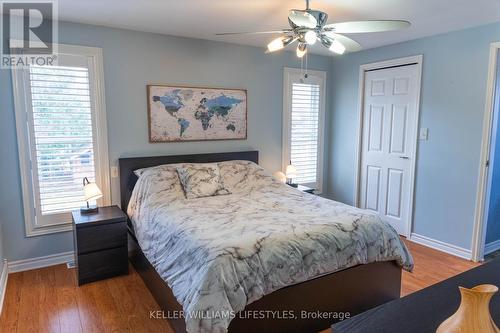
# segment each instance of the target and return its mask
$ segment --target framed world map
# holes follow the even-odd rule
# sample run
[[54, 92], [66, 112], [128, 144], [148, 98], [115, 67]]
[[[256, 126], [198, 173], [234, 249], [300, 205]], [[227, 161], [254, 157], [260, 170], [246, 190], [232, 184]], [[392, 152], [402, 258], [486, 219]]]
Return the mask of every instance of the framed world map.
[[147, 85], [149, 129], [150, 142], [200, 141], [209, 140], [230, 140], [247, 138], [247, 90], [173, 86], [167, 85]]

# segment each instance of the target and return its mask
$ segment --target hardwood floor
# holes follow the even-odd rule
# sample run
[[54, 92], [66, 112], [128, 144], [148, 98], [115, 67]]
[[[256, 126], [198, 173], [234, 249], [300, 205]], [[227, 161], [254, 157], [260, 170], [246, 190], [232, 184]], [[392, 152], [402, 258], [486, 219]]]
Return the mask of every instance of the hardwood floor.
[[[3, 310], [0, 319], [0, 332], [32, 333], [37, 332], [63, 333], [68, 332], [173, 332], [165, 320], [149, 318], [151, 310], [160, 310], [158, 306], [135, 270], [131, 266], [130, 275], [97, 282], [77, 287], [74, 269], [67, 269], [65, 264], [46, 268], [23, 272], [9, 275]], [[403, 272], [402, 295], [406, 295], [479, 265], [474, 263], [406, 241], [415, 260], [415, 268], [413, 273]]]
[[405, 240], [407, 246], [414, 259], [415, 265], [413, 272], [411, 273], [403, 271], [401, 296], [404, 296], [434, 284], [466, 271], [481, 264], [475, 263], [467, 260], [458, 258], [454, 256]]

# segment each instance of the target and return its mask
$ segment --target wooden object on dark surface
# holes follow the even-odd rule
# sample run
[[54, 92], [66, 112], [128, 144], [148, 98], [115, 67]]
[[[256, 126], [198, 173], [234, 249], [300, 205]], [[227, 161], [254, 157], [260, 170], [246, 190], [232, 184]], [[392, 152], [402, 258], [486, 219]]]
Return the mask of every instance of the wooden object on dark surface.
[[[277, 310], [290, 310], [300, 317], [300, 311], [320, 311], [337, 312], [346, 311], [353, 315], [399, 297], [401, 282], [401, 268], [394, 262], [384, 262], [358, 266], [327, 275], [278, 290], [247, 306], [246, 310], [268, 311]], [[258, 152], [254, 151], [243, 152], [169, 156], [119, 159], [122, 208], [126, 211], [132, 190], [137, 180], [133, 170], [164, 164], [189, 162], [196, 163], [218, 162], [232, 160], [247, 160], [258, 163]], [[179, 311], [183, 308], [177, 301], [168, 285], [159, 275], [144, 255], [137, 242], [132, 225], [129, 223], [129, 258], [156, 300], [165, 312]], [[264, 332], [309, 333], [329, 327], [332, 323], [337, 321], [337, 318], [321, 319], [297, 320], [269, 319], [248, 320], [235, 317], [229, 327], [229, 333]], [[169, 319], [176, 333], [185, 333], [185, 324], [183, 319]]]
[[[368, 311], [348, 320], [335, 324], [332, 328], [334, 333], [371, 333], [375, 332], [394, 333], [404, 332], [411, 333], [435, 332], [440, 324], [454, 313], [459, 306], [460, 300], [459, 286], [471, 287], [481, 284], [487, 284], [500, 285], [500, 258], [483, 265], [397, 300], [390, 302]], [[492, 317], [498, 324], [500, 321], [500, 296], [496, 295], [491, 299], [490, 308]], [[437, 265], [436, 270], [441, 269]], [[431, 275], [432, 271], [427, 273]]]
[[498, 292], [498, 287], [486, 284], [484, 285], [479, 285], [470, 289], [462, 287], [459, 287], [461, 296], [461, 302], [457, 311], [440, 325], [435, 333], [452, 333], [456, 332], [479, 333], [500, 333], [500, 331], [496, 326], [490, 315], [489, 306], [491, 298]]
[[74, 227], [73, 233], [74, 237], [75, 259], [78, 285], [128, 273], [127, 244], [127, 215], [117, 206], [111, 206], [107, 207], [100, 207], [98, 212], [93, 214], [81, 214], [79, 210], [72, 212]]

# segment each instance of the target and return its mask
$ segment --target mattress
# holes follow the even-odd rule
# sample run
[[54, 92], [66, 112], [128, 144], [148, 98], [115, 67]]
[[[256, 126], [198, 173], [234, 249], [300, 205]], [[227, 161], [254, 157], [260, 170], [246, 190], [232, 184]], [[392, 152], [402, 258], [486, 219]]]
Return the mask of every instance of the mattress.
[[138, 241], [146, 257], [169, 286], [183, 308], [187, 331], [191, 333], [206, 332], [226, 332], [232, 318], [248, 304], [278, 289], [361, 264], [384, 261], [395, 261], [407, 271], [413, 268], [412, 257], [394, 229], [374, 213], [299, 191], [276, 180], [258, 165], [247, 161], [219, 162], [222, 179], [230, 194], [186, 200], [176, 171], [177, 165], [165, 165], [141, 170], [127, 209]]

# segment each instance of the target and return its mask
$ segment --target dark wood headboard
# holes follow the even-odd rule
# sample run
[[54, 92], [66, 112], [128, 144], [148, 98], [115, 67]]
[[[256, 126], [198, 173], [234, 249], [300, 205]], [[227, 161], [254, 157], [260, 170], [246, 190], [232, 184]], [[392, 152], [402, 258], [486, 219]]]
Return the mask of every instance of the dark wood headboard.
[[142, 157], [124, 158], [119, 158], [120, 180], [121, 208], [125, 213], [127, 208], [132, 192], [137, 180], [137, 176], [132, 171], [142, 168], [150, 167], [164, 164], [185, 163], [209, 163], [236, 160], [247, 160], [258, 164], [258, 151], [244, 151], [242, 152], [210, 153], [204, 154], [177, 155], [165, 156]]

